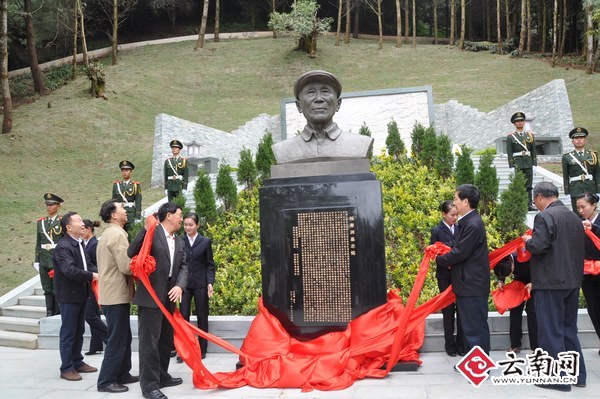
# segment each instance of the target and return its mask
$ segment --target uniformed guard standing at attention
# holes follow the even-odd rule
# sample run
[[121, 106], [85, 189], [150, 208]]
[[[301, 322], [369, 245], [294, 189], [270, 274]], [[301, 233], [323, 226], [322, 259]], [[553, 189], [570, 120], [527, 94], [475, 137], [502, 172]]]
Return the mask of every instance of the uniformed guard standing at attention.
[[167, 194], [169, 203], [174, 198], [181, 194], [183, 195], [187, 194], [188, 178], [189, 173], [188, 168], [187, 159], [179, 156], [180, 152], [184, 145], [178, 140], [172, 140], [170, 143], [171, 150], [173, 156], [165, 160], [164, 167], [164, 182], [165, 194]]
[[141, 208], [142, 199], [141, 184], [137, 181], [132, 181], [131, 178], [132, 172], [135, 167], [133, 163], [124, 159], [119, 164], [123, 180], [114, 182], [112, 192], [112, 199], [122, 202], [127, 214], [127, 222], [123, 228], [128, 232], [134, 222], [141, 219], [141, 215], [142, 207]]
[[510, 167], [523, 172], [526, 178], [526, 188], [528, 195], [528, 211], [536, 211], [532, 200], [533, 166], [537, 166], [537, 162], [534, 132], [524, 131], [525, 120], [526, 116], [521, 112], [517, 112], [511, 116], [511, 121], [515, 126], [516, 130], [508, 134], [507, 141], [507, 151], [509, 168]]
[[52, 255], [57, 243], [63, 235], [63, 233], [60, 222], [61, 217], [57, 214], [63, 199], [54, 194], [46, 193], [44, 199], [48, 216], [39, 218], [37, 222], [37, 227], [35, 253], [35, 261], [34, 265], [39, 271], [41, 284], [44, 292], [47, 312], [45, 316], [49, 317], [60, 313], [59, 306], [55, 298], [52, 279], [49, 275], [49, 272], [54, 269]]
[[576, 197], [586, 192], [593, 193], [600, 193], [600, 168], [598, 164], [598, 155], [596, 151], [586, 150], [585, 148], [588, 132], [585, 128], [577, 127], [568, 132], [574, 146], [574, 150], [563, 155], [562, 160], [563, 180], [564, 193], [571, 196], [572, 208], [574, 212], [578, 213], [576, 205]]

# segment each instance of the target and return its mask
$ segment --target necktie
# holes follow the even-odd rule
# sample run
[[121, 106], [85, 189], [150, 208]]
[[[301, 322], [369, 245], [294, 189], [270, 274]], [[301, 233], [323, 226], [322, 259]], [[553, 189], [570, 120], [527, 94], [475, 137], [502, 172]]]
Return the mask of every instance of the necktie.
[[80, 252], [83, 262], [84, 270], [86, 271], [88, 270], [86, 258], [82, 243], [80, 240], [79, 245]]
[[580, 158], [581, 157], [583, 157], [583, 153], [581, 150], [579, 153]]
[[451, 226], [450, 229], [452, 234], [454, 234], [454, 226]]

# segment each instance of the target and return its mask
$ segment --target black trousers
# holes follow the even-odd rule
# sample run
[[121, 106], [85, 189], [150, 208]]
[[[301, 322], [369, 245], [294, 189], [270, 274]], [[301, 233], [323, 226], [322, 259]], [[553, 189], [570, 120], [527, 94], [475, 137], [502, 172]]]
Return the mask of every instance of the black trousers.
[[584, 361], [578, 336], [577, 321], [579, 289], [539, 289], [535, 291], [535, 306], [538, 324], [538, 339], [539, 347], [546, 351], [552, 358], [557, 359], [558, 353], [568, 351], [577, 351], [580, 355], [578, 383], [586, 383], [586, 370]]
[[170, 191], [170, 189], [167, 193], [168, 197], [168, 201], [171, 202], [172, 202], [172, 200], [181, 194], [182, 194], [182, 191]]
[[527, 313], [527, 324], [530, 346], [532, 350], [538, 347], [538, 341], [537, 337], [538, 333], [534, 298], [532, 294], [530, 299], [524, 302], [518, 306], [510, 310], [510, 339], [512, 348], [520, 348], [522, 345], [522, 337], [523, 333], [522, 328], [522, 322], [523, 310], [525, 309]]
[[597, 335], [600, 339], [600, 275], [589, 275], [585, 274], [583, 280], [582, 285], [582, 289], [587, 305], [587, 310]]
[[169, 381], [172, 377], [168, 374], [168, 370], [170, 359], [170, 353], [173, 346], [173, 331], [172, 327], [162, 313], [160, 309], [138, 306], [138, 313], [139, 362], [140, 376], [140, 385], [143, 393], [147, 393], [151, 391], [159, 389], [159, 383]]
[[[206, 287], [203, 288], [186, 289], [182, 296], [181, 307], [181, 313], [184, 318], [189, 321], [191, 314], [191, 308], [192, 298], [193, 298], [196, 310], [198, 328], [208, 333], [209, 298], [208, 295], [208, 291]], [[199, 337], [199, 341], [201, 349], [201, 353], [205, 354], [207, 350], [207, 343], [206, 339]]]
[[85, 309], [85, 320], [90, 327], [91, 337], [89, 351], [94, 352], [103, 351], [103, 345], [107, 343], [107, 325], [101, 320], [99, 307], [95, 296], [93, 292], [91, 292], [86, 302]]
[[480, 346], [485, 352], [489, 354], [491, 348], [489, 327], [487, 322], [488, 316], [488, 295], [482, 296], [456, 296], [456, 302], [458, 311], [461, 316], [460, 320], [464, 336], [465, 347], [465, 351], [469, 351], [475, 346]]
[[83, 365], [83, 356], [81, 352], [83, 344], [83, 337], [85, 329], [85, 323], [84, 319], [85, 309], [85, 301], [78, 303], [60, 303], [61, 317], [61, 326], [59, 334], [59, 349], [61, 360], [60, 372], [64, 372], [78, 368]]
[[[442, 309], [445, 344], [445, 352], [464, 352], [464, 344], [462, 328], [460, 321], [460, 316], [457, 311], [455, 302]], [[441, 292], [445, 291], [451, 284], [451, 279], [438, 279], [438, 287]], [[456, 316], [456, 336], [454, 335], [455, 327], [455, 314]]]
[[528, 194], [529, 205], [530, 204], [532, 204], [532, 200], [533, 174], [533, 168], [527, 168], [523, 169], [518, 169], [525, 175], [526, 179], [526, 190]]
[[100, 372], [97, 384], [97, 388], [102, 388], [114, 383], [118, 383], [125, 380], [130, 374], [131, 366], [131, 351], [132, 335], [130, 325], [130, 303], [125, 304], [107, 305], [103, 305], [102, 309], [106, 317], [108, 334], [108, 339]]

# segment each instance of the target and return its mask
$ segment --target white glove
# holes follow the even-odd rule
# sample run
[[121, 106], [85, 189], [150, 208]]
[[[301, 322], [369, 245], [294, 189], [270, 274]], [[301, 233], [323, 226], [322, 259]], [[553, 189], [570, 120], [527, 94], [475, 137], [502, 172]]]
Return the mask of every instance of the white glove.
[[164, 191], [165, 195], [168, 195], [168, 190], [165, 189]]
[[141, 222], [143, 220], [141, 219], [136, 219], [135, 218], [134, 223], [136, 223], [136, 224]]
[[187, 193], [187, 189], [183, 189], [182, 192], [183, 195], [186, 195]]
[[34, 261], [33, 266], [36, 270], [37, 271], [39, 272], [39, 262], [35, 262]]

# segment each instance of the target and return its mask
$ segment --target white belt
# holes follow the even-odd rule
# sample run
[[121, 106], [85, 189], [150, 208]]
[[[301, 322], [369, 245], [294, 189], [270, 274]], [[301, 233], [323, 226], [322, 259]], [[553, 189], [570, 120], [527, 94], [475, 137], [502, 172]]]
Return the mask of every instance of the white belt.
[[123, 206], [126, 207], [135, 207], [135, 203], [133, 202], [123, 202]]
[[530, 151], [520, 151], [522, 152], [514, 153], [513, 154], [514, 157], [523, 156], [530, 156]]
[[169, 175], [168, 179], [175, 180], [182, 180], [183, 178], [183, 176], [179, 175], [176, 176], [174, 175], [170, 176]]
[[41, 244], [41, 249], [48, 250], [48, 251], [54, 249], [56, 246], [56, 244]]
[[570, 177], [569, 181], [571, 182], [589, 180], [593, 180], [593, 176], [590, 174], [583, 174], [576, 177]]

